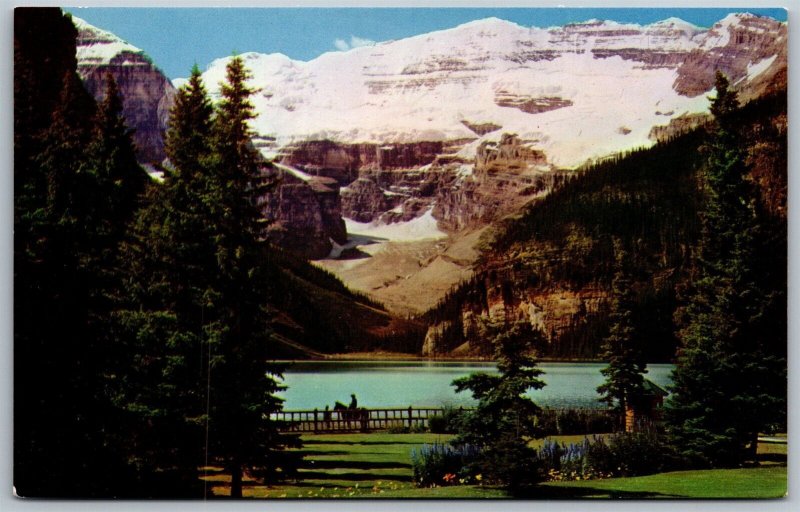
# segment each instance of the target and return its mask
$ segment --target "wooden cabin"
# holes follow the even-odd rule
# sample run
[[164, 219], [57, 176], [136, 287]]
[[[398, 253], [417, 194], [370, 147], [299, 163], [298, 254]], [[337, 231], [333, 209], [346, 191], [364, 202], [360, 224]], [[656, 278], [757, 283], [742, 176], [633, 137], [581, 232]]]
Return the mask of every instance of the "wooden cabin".
[[638, 431], [661, 420], [664, 399], [668, 394], [668, 392], [648, 379], [644, 379], [643, 394], [635, 400], [630, 403], [626, 404], [625, 419], [625, 432], [631, 432]]

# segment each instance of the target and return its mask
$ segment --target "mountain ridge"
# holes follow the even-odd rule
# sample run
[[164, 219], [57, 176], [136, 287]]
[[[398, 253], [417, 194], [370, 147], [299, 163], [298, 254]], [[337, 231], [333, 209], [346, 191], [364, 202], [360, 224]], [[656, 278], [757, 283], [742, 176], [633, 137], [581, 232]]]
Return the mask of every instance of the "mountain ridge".
[[[275, 221], [274, 242], [312, 259], [364, 293], [393, 306], [418, 293], [432, 293], [436, 302], [447, 287], [469, 277], [476, 251], [462, 245], [474, 233], [542, 198], [581, 167], [664, 139], [700, 124], [706, 119], [715, 70], [723, 70], [745, 101], [769, 93], [786, 82], [787, 24], [749, 13], [734, 13], [703, 29], [675, 17], [644, 25], [595, 20], [546, 28], [526, 27], [493, 17], [430, 33], [324, 54], [308, 61], [294, 60], [283, 54], [242, 53], [258, 93], [253, 99], [258, 116], [252, 123], [255, 145], [290, 186], [280, 198], [267, 201], [267, 216]], [[214, 99], [229, 56], [214, 60], [202, 76]], [[397, 225], [424, 221], [437, 229], [420, 230], [420, 240], [396, 239], [374, 234], [414, 232]], [[414, 291], [423, 276], [433, 272], [452, 280]], [[402, 265], [388, 265], [389, 254], [402, 258]]]
[[[611, 22], [587, 22], [546, 29], [526, 27], [495, 18], [473, 21], [453, 28], [339, 52], [328, 52], [308, 61], [293, 60], [280, 54], [243, 54], [253, 65], [254, 83], [264, 90], [255, 105], [262, 116], [253, 123], [257, 133], [278, 139], [274, 147], [264, 152], [270, 158], [280, 158], [279, 147], [301, 140], [327, 139], [347, 143], [409, 142], [416, 140], [444, 140], [475, 137], [461, 122], [495, 122], [503, 131], [514, 132], [527, 139], [537, 139], [551, 162], [562, 167], [574, 167], [592, 159], [648, 143], [651, 128], [681, 115], [707, 111], [706, 94], [711, 92], [714, 73], [681, 65], [699, 50], [728, 54], [746, 51], [731, 44], [730, 32], [759, 32], [766, 26], [782, 41], [785, 25], [772, 19], [746, 14], [730, 15], [706, 30], [671, 19], [645, 25]], [[608, 119], [608, 103], [634, 101], [630, 93], [617, 91], [622, 80], [623, 90], [658, 91], [640, 102], [650, 110], [639, 126], [626, 126], [639, 118], [621, 120], [620, 125], [632, 130], [623, 137], [615, 133], [617, 126], [592, 131], [602, 117]], [[497, 104], [496, 98], [504, 92], [519, 98], [519, 104], [538, 98], [560, 97], [573, 102], [571, 115], [563, 115], [561, 109], [537, 110], [541, 118], [530, 119], [531, 113]], [[582, 125], [587, 143], [575, 151], [567, 151], [565, 140], [576, 133], [563, 127], [581, 114], [593, 116], [593, 120]], [[746, 77], [747, 66], [764, 57], [753, 58], [744, 63], [728, 62], [723, 55], [715, 58], [722, 67], [728, 66], [732, 82], [744, 79], [739, 85], [745, 89], [753, 77]], [[227, 57], [212, 62], [203, 75], [213, 96]], [[564, 84], [591, 77], [597, 90], [611, 90], [615, 95], [595, 96]], [[481, 136], [483, 140], [498, 140], [498, 133]], [[700, 81], [681, 76], [702, 73]], [[601, 77], [609, 73], [614, 80], [603, 82]], [[773, 73], [784, 63], [775, 61]], [[559, 68], [571, 71], [558, 77]], [[505, 76], [505, 81], [487, 75]], [[677, 69], [679, 77], [670, 76]]]

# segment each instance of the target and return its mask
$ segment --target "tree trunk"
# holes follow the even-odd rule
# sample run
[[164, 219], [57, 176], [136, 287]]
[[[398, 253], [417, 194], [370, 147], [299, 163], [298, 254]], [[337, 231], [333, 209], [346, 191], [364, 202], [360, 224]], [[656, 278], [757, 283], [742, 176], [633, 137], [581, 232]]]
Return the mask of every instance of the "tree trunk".
[[237, 461], [233, 461], [230, 466], [231, 478], [230, 497], [233, 498], [238, 499], [242, 498], [242, 469], [241, 465]]

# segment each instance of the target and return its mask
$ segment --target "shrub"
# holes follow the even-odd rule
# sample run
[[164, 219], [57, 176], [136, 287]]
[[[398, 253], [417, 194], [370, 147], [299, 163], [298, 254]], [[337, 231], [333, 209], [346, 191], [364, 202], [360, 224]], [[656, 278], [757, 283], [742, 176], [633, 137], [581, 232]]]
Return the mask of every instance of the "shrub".
[[572, 435], [606, 433], [614, 431], [614, 415], [606, 409], [543, 409], [537, 419], [544, 436], [557, 435]]
[[584, 418], [580, 411], [572, 409], [567, 409], [558, 413], [557, 418], [557, 424], [560, 435], [577, 434], [586, 434], [586, 426], [583, 421]]
[[[585, 467], [589, 473], [605, 476], [617, 476], [622, 466], [618, 454], [614, 452], [609, 444], [603, 438], [595, 438], [587, 447], [585, 463]], [[588, 476], [585, 471], [584, 476]]]
[[543, 409], [536, 419], [539, 428], [540, 428], [542, 436], [553, 436], [559, 434], [557, 414], [556, 410], [550, 409]]
[[428, 428], [420, 422], [415, 422], [412, 426], [408, 426], [405, 422], [398, 422], [388, 426], [386, 431], [391, 434], [423, 433], [428, 432]]
[[444, 407], [441, 414], [433, 416], [428, 420], [428, 427], [431, 433], [443, 434], [456, 433], [458, 432], [463, 410], [451, 407]]
[[434, 443], [423, 445], [419, 450], [414, 449], [411, 454], [413, 471], [415, 484], [419, 487], [429, 487], [439, 485], [446, 485], [471, 482], [475, 475], [471, 474], [475, 463], [479, 458], [481, 451], [473, 445], [454, 446], [447, 444]]
[[412, 433], [425, 433], [429, 431], [429, 428], [427, 427], [422, 423], [414, 423], [412, 427], [409, 428], [409, 432]]
[[482, 450], [477, 460], [468, 473], [474, 475], [481, 474], [485, 483], [504, 486], [511, 491], [512, 496], [524, 491], [544, 479], [542, 465], [536, 455], [536, 450], [528, 447], [526, 441], [521, 441], [513, 435], [500, 437], [490, 449]]
[[552, 480], [563, 480], [605, 478], [619, 476], [632, 476], [645, 475], [665, 471], [677, 467], [677, 459], [672, 450], [663, 443], [654, 432], [642, 432], [638, 433], [621, 433], [604, 439], [596, 436], [591, 439], [587, 438], [581, 443], [566, 445], [547, 440], [535, 454], [545, 478]]
[[587, 429], [586, 434], [605, 433], [610, 433], [615, 431], [615, 423], [618, 422], [614, 415], [611, 411], [599, 409], [600, 410], [588, 410], [588, 417], [586, 421]]
[[655, 432], [649, 431], [632, 433], [620, 434], [610, 438], [609, 443], [611, 450], [616, 454], [618, 461], [618, 476], [626, 476], [645, 475], [677, 468], [677, 459], [673, 452], [658, 436]]
[[[593, 472], [587, 462], [587, 457], [591, 444], [587, 437], [580, 443], [572, 443], [568, 445], [550, 440], [545, 440], [544, 444], [537, 452], [536, 456], [540, 466], [543, 479], [558, 480], [585, 478]], [[602, 439], [594, 438], [595, 442], [602, 442]]]

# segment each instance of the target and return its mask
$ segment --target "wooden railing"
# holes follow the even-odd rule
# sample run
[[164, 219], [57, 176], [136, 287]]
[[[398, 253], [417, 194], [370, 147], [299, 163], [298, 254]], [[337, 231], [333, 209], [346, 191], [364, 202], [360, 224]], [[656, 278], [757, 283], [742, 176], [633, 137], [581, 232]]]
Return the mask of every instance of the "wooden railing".
[[[431, 418], [445, 414], [446, 408], [418, 407], [410, 406], [406, 408], [397, 408], [328, 410], [286, 410], [271, 414], [270, 419], [282, 422], [281, 430], [296, 432], [368, 432], [381, 431], [395, 428], [422, 429], [430, 426], [429, 422]], [[616, 431], [622, 429], [622, 424], [617, 424], [619, 419], [611, 409], [591, 408], [543, 408], [540, 417], [541, 426], [546, 431], [546, 435], [595, 433]], [[458, 410], [465, 411], [473, 409], [462, 407]], [[584, 413], [577, 416], [569, 413]]]
[[284, 422], [283, 430], [298, 432], [322, 432], [351, 431], [366, 432], [406, 427], [411, 428], [427, 427], [431, 417], [443, 414], [444, 408], [415, 408], [410, 406], [406, 408], [370, 409], [363, 408], [351, 410], [309, 410], [283, 411], [271, 414], [271, 419]]

